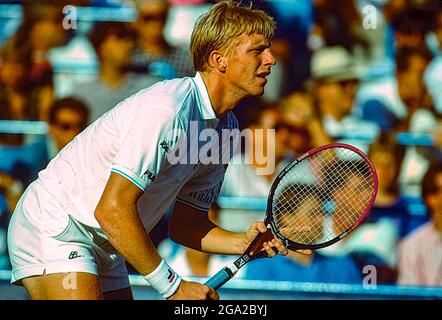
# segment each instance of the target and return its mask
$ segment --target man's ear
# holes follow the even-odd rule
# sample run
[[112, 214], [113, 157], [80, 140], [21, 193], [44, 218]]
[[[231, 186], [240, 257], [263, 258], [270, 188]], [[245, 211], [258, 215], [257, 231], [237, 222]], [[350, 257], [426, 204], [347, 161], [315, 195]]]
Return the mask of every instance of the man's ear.
[[211, 52], [209, 58], [209, 66], [212, 68], [214, 68], [223, 73], [226, 71], [227, 65], [227, 60], [225, 54], [219, 51], [215, 50]]

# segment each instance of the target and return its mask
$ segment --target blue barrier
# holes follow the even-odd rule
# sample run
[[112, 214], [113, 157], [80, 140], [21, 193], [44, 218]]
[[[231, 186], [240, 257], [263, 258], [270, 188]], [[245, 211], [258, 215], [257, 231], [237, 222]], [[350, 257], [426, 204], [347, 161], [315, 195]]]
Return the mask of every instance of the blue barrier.
[[[232, 279], [219, 290], [222, 299], [243, 300], [276, 300], [299, 299], [392, 299], [418, 299], [423, 300], [438, 299], [442, 299], [442, 287], [399, 286], [389, 285], [365, 285], [325, 283], [274, 281], [246, 280], [241, 279]], [[142, 276], [138, 275], [129, 275], [130, 284], [133, 291], [135, 299], [150, 299], [152, 300], [163, 299], [160, 295], [149, 286]], [[17, 298], [22, 299], [26, 299], [27, 297], [22, 288], [9, 284], [11, 271], [7, 270], [0, 270], [0, 285], [2, 293], [0, 297], [7, 296], [11, 299]], [[186, 280], [204, 283], [208, 278], [187, 277]]]

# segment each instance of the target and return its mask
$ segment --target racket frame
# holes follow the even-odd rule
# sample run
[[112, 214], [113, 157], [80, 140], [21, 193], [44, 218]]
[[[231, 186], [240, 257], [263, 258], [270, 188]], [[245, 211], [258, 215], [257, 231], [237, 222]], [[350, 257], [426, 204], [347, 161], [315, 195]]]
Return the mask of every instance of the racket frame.
[[[264, 222], [272, 231], [275, 236], [284, 243], [287, 248], [291, 250], [306, 249], [317, 249], [329, 246], [344, 238], [358, 226], [366, 216], [370, 210], [376, 198], [378, 187], [378, 179], [375, 167], [364, 153], [354, 146], [342, 143], [333, 143], [311, 149], [297, 158], [283, 169], [278, 175], [273, 182], [269, 194], [267, 202], [266, 215]], [[274, 221], [272, 211], [274, 195], [279, 183], [292, 168], [307, 158], [321, 151], [332, 148], [344, 148], [356, 153], [367, 163], [370, 169], [373, 182], [373, 191], [369, 200], [369, 202], [364, 211], [354, 223], [338, 236], [326, 242], [317, 244], [300, 244], [288, 239], [280, 233]]]

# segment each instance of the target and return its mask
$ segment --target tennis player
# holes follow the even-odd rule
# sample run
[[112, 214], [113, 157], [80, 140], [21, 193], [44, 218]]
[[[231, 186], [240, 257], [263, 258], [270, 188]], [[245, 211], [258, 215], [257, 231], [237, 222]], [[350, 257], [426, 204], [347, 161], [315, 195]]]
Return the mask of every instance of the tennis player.
[[[258, 233], [267, 231], [263, 222], [254, 222], [246, 233], [233, 233], [219, 228], [208, 219], [207, 213], [211, 204], [217, 197], [226, 168], [225, 164], [169, 163], [168, 156], [174, 149], [176, 142], [186, 138], [191, 142], [191, 123], [197, 122], [199, 133], [205, 129], [234, 129], [239, 126], [231, 111], [243, 98], [262, 95], [271, 67], [276, 63], [269, 46], [276, 23], [264, 12], [226, 1], [215, 5], [197, 21], [191, 39], [190, 47], [197, 76], [162, 82], [143, 90], [123, 101], [88, 127], [58, 154], [27, 189], [17, 205], [9, 227], [8, 241], [12, 266], [12, 283], [23, 285], [32, 299], [132, 299], [125, 261], [135, 268], [163, 297], [173, 299], [219, 299], [216, 291], [202, 284], [182, 280], [158, 254], [148, 234], [169, 208], [173, 209], [170, 225], [171, 238], [182, 244], [205, 252], [227, 254], [241, 254]], [[271, 247], [277, 248], [280, 254], [287, 255], [287, 249], [274, 239], [263, 246], [270, 257], [276, 255]]]

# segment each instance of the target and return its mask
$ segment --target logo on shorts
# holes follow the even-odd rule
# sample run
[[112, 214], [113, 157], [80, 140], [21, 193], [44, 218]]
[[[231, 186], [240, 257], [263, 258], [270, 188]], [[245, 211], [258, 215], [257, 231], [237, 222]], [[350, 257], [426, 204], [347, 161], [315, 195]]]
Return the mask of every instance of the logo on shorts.
[[68, 259], [73, 259], [82, 257], [82, 255], [80, 255], [79, 256], [78, 251], [74, 251], [70, 252], [70, 253], [68, 257]]

